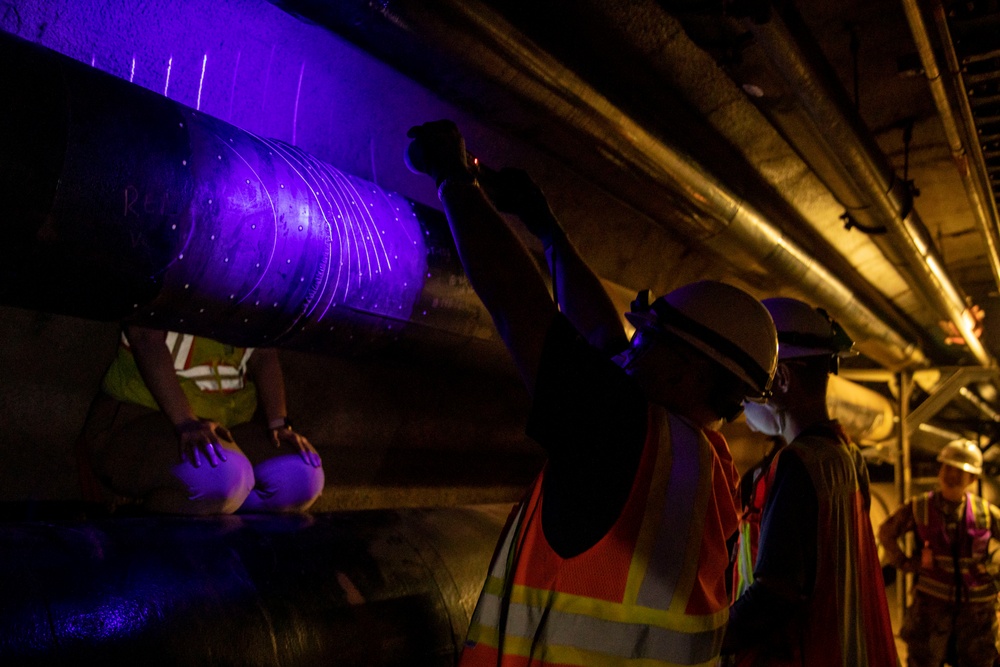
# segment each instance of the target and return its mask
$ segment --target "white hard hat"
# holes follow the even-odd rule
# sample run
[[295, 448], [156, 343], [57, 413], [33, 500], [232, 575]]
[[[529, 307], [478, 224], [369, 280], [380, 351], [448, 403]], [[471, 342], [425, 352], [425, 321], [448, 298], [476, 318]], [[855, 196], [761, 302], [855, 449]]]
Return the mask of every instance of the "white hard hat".
[[836, 355], [840, 357], [853, 355], [853, 342], [836, 321], [825, 312], [797, 299], [784, 297], [763, 299], [762, 303], [770, 314], [776, 327], [779, 344], [779, 360], [816, 356]]
[[975, 442], [964, 439], [958, 439], [948, 443], [937, 456], [938, 461], [978, 476], [982, 473], [983, 459], [981, 451]]
[[767, 397], [776, 367], [778, 346], [776, 329], [768, 312], [759, 301], [741, 289], [716, 281], [699, 281], [679, 288], [655, 300], [652, 304], [648, 304], [648, 292], [642, 293], [625, 316], [636, 328], [647, 327], [671, 333], [687, 342], [737, 376], [751, 387], [753, 398]]

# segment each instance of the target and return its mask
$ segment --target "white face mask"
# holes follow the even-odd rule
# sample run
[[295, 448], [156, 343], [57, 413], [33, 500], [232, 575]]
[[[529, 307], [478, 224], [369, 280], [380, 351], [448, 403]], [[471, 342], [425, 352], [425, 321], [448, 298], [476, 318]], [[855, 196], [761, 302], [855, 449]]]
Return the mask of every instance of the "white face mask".
[[767, 403], [763, 404], [747, 401], [744, 405], [744, 412], [747, 423], [751, 430], [770, 436], [780, 436], [784, 429], [784, 411], [778, 411], [771, 405]]

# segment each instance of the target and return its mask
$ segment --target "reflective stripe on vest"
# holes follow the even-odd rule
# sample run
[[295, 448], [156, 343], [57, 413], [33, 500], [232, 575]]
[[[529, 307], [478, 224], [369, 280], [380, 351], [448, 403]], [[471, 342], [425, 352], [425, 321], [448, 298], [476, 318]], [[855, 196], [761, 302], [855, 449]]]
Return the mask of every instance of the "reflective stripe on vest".
[[[190, 366], [195, 336], [169, 331], [165, 335], [165, 343], [170, 353], [174, 368], [177, 376], [193, 381], [200, 391], [222, 393], [232, 392], [244, 388], [247, 363], [254, 349], [246, 347], [238, 367], [225, 364], [205, 364]], [[126, 348], [131, 347], [127, 338], [122, 332], [122, 342]]]
[[584, 576], [611, 581], [624, 577], [623, 597], [611, 600], [513, 583], [530, 576], [532, 553], [520, 552], [527, 534], [536, 530], [547, 550], [541, 531], [541, 492], [544, 470], [499, 547], [471, 623], [462, 665], [496, 664], [497, 649], [501, 642], [504, 656], [511, 658], [510, 664], [523, 664], [529, 657], [532, 665], [609, 665], [632, 659], [643, 665], [711, 665], [718, 656], [729, 610], [725, 606], [710, 614], [692, 615], [685, 612], [698, 572], [706, 508], [712, 494], [713, 448], [704, 435], [686, 422], [658, 408], [651, 408], [649, 434], [631, 498], [611, 533], [617, 533], [626, 514], [638, 520], [638, 531], [632, 545], [605, 537], [586, 553], [623, 549], [632, 556], [622, 560], [621, 571], [573, 573], [570, 559], [561, 562], [551, 588], [573, 588], [567, 578]]
[[[990, 575], [980, 567], [988, 557], [987, 550], [990, 537], [990, 515], [988, 502], [970, 493], [966, 493], [961, 532], [963, 539], [958, 559], [959, 574], [963, 580], [960, 600], [970, 602], [991, 602], [995, 600], [997, 589]], [[955, 558], [952, 552], [952, 536], [945, 534], [945, 519], [933, 500], [936, 492], [928, 492], [913, 498], [911, 505], [920, 541], [930, 544], [930, 548], [934, 555], [932, 568], [922, 568], [915, 589], [936, 598], [952, 601], [956, 599], [955, 576]]]

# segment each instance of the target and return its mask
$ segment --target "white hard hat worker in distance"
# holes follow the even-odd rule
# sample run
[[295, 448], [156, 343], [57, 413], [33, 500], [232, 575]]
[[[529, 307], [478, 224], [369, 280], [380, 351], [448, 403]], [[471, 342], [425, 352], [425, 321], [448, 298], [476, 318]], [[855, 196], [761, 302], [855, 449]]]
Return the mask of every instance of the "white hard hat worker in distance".
[[948, 443], [937, 456], [937, 461], [942, 464], [939, 470], [938, 477], [941, 488], [942, 496], [953, 502], [957, 502], [962, 499], [967, 488], [982, 474], [983, 466], [983, 456], [981, 450], [975, 442], [965, 439], [957, 439]]
[[732, 420], [741, 414], [744, 401], [766, 401], [777, 362], [777, 334], [770, 315], [759, 301], [744, 291], [730, 285], [714, 281], [700, 281], [676, 289], [649, 304], [649, 291], [641, 292], [625, 316], [636, 329], [629, 348], [615, 359], [625, 371], [640, 383], [652, 401], [659, 403], [703, 425]]

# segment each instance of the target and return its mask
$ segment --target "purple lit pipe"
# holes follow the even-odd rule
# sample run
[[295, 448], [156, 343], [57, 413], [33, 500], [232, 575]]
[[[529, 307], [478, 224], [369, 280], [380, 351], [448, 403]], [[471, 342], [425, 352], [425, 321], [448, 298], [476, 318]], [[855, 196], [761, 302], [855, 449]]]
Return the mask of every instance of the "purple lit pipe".
[[0, 179], [0, 199], [13, 203], [2, 218], [2, 232], [10, 241], [0, 251], [0, 303], [98, 319], [130, 319], [144, 324], [206, 335], [240, 345], [278, 344], [304, 348], [356, 347], [399, 338], [426, 338], [457, 345], [472, 338], [495, 341], [492, 323], [462, 274], [443, 215], [339, 170], [286, 143], [257, 136], [36, 45], [0, 33], [0, 90], [13, 92], [0, 100]]

